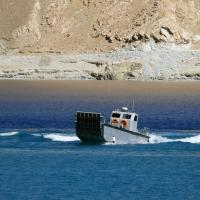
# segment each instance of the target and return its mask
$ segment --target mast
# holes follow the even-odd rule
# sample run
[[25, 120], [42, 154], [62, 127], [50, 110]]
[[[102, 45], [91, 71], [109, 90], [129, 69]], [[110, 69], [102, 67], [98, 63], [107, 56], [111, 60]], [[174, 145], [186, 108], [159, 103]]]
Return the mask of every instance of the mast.
[[133, 97], [132, 104], [132, 111], [133, 113], [135, 106], [134, 99]]

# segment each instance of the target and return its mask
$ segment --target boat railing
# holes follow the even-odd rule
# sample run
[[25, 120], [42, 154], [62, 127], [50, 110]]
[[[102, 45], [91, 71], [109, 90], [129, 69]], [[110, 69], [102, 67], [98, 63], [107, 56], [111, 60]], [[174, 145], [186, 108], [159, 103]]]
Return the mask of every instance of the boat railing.
[[150, 135], [150, 131], [149, 128], [145, 127], [141, 129], [140, 130], [139, 132], [144, 135], [149, 136]]

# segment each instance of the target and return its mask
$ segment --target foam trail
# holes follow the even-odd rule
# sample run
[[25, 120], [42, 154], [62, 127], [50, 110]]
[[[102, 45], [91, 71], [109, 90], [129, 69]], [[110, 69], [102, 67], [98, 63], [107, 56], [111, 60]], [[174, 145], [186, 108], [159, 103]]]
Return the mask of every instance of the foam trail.
[[[150, 134], [150, 138], [148, 143], [145, 144], [157, 144], [161, 143], [178, 142], [183, 142], [187, 143], [200, 144], [200, 134], [195, 136], [185, 138], [173, 139], [172, 139], [155, 134]], [[55, 133], [50, 133], [52, 134], [46, 134], [42, 136], [46, 139], [49, 139], [53, 141], [67, 142], [80, 141], [78, 137], [74, 135], [67, 135]], [[107, 142], [109, 143], [105, 143], [105, 145], [116, 145], [112, 143]], [[123, 144], [118, 141], [116, 144]], [[143, 144], [145, 143], [140, 143]]]
[[189, 137], [175, 140], [181, 142], [186, 142], [196, 144], [200, 144], [200, 135], [195, 135], [197, 136]]
[[149, 137], [150, 135], [149, 143], [154, 144], [158, 143], [162, 143], [173, 142], [173, 139], [169, 139], [169, 138], [154, 134], [150, 134]]
[[0, 136], [4, 137], [7, 136], [13, 136], [18, 134], [20, 132], [9, 132], [5, 133], [0, 133]]
[[200, 134], [195, 136], [184, 138], [175, 139], [171, 139], [158, 135], [154, 134], [150, 134], [150, 138], [149, 142], [152, 144], [161, 143], [176, 142], [183, 142], [187, 143], [200, 144]]
[[42, 137], [42, 135], [40, 134], [30, 134], [33, 136], [38, 137]]
[[42, 136], [46, 139], [49, 139], [53, 141], [68, 142], [77, 141], [81, 141], [77, 138], [79, 137], [77, 137], [73, 135], [74, 136], [69, 136], [60, 134], [56, 134], [50, 133], [52, 134], [47, 134]]

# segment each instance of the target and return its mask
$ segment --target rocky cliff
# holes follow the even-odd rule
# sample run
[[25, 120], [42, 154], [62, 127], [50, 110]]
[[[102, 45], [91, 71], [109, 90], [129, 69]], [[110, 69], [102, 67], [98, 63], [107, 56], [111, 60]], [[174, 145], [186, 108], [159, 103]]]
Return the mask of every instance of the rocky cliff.
[[102, 80], [113, 79], [122, 80], [126, 79], [143, 80], [155, 80], [200, 79], [200, 0], [8, 0], [0, 0], [0, 79], [98, 79]]
[[167, 42], [179, 44], [191, 44], [191, 48], [198, 49], [200, 46], [200, 0], [8, 0], [0, 0], [0, 51], [5, 52], [11, 49], [17, 52], [90, 52], [94, 52], [108, 51], [129, 45], [136, 45], [152, 40], [156, 43]]

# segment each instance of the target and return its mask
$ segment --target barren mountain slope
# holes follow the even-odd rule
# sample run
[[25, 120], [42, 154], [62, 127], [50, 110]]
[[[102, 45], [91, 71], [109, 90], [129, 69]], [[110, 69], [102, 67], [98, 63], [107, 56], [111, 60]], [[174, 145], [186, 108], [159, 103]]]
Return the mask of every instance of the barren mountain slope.
[[159, 42], [192, 43], [193, 48], [200, 48], [200, 0], [8, 0], [0, 0], [0, 52], [5, 52], [9, 49], [16, 49], [16, 52], [74, 52], [80, 52], [109, 51], [127, 44], [131, 44], [135, 45], [152, 40]]

